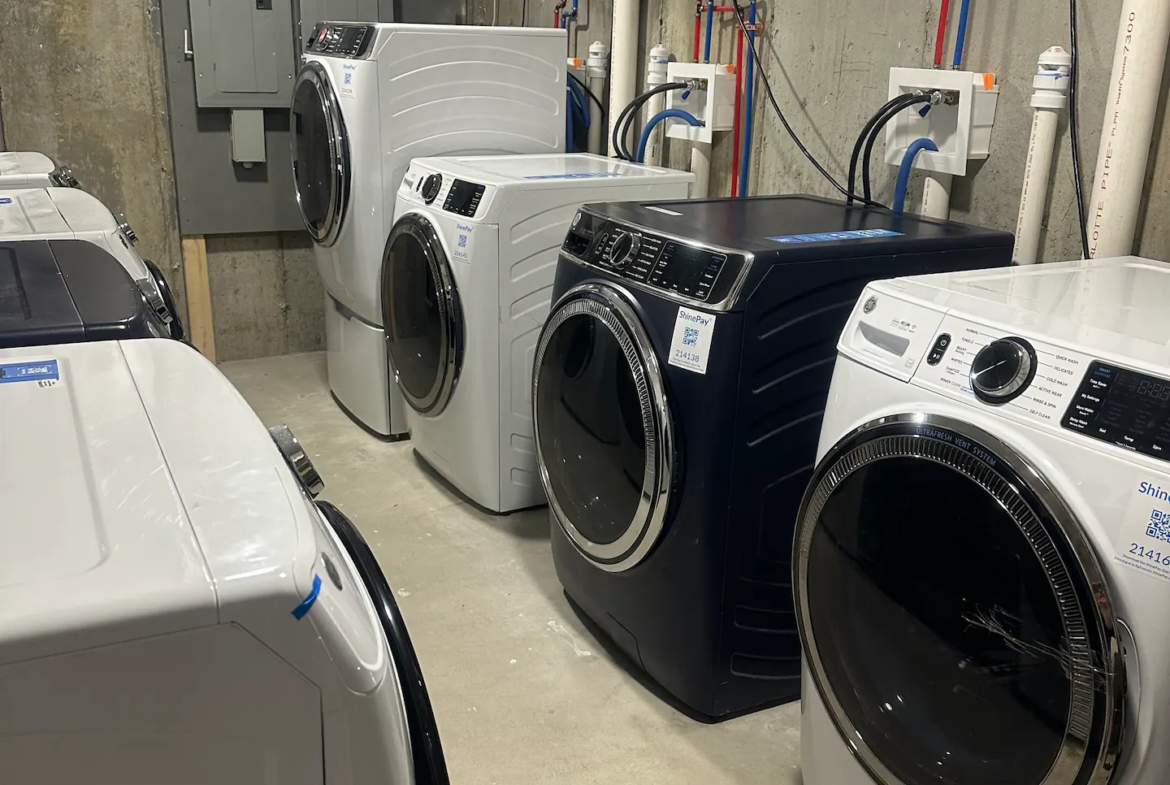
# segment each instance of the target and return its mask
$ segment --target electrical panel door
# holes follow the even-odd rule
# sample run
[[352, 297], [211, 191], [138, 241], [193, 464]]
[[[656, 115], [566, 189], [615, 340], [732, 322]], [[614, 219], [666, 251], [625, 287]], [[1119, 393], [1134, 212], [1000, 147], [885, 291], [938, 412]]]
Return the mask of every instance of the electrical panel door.
[[292, 0], [189, 0], [191, 20], [191, 43], [195, 64], [197, 106], [203, 108], [287, 108], [291, 100], [296, 64]]

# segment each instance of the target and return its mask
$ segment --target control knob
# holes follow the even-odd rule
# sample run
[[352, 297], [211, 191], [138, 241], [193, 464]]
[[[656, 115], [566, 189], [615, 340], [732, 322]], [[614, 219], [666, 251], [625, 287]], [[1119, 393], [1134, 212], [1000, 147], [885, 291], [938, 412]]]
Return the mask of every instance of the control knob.
[[295, 436], [286, 424], [269, 428], [270, 434], [289, 466], [297, 476], [305, 489], [311, 497], [316, 498], [324, 489], [324, 482]]
[[608, 257], [609, 266], [616, 270], [621, 271], [630, 265], [637, 257], [641, 243], [641, 238], [637, 233], [620, 233], [615, 240]]
[[978, 352], [971, 366], [970, 380], [973, 391], [980, 400], [990, 404], [1004, 404], [1014, 399], [1028, 387], [1035, 375], [1036, 369], [1036, 358], [1034, 350], [1028, 342], [1021, 338], [1013, 337], [993, 341]]
[[442, 176], [436, 173], [430, 175], [423, 181], [422, 194], [425, 203], [429, 205], [435, 201], [441, 189], [442, 183]]

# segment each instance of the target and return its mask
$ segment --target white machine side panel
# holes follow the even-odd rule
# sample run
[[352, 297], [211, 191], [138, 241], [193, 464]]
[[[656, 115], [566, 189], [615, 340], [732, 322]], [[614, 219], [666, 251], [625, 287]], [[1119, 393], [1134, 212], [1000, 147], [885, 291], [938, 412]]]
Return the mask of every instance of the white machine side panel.
[[18, 182], [23, 183], [47, 183], [48, 175], [54, 171], [55, 167], [51, 159], [42, 153], [32, 152], [0, 152], [0, 185], [6, 183], [14, 185]]
[[[471, 35], [455, 27], [451, 33], [409, 28], [395, 31], [379, 41], [380, 76], [385, 200], [390, 205], [411, 160], [418, 157], [507, 153], [530, 154], [564, 152], [565, 143], [566, 74], [564, 64], [565, 46], [563, 37], [543, 35]], [[386, 214], [384, 230], [392, 226], [392, 216]]]
[[10, 238], [31, 235], [46, 239], [68, 239], [73, 237], [72, 230], [57, 208], [45, 189], [19, 189], [0, 194], [0, 236]]
[[5, 781], [25, 785], [57, 785], [61, 783], [151, 783], [155, 785], [251, 785], [278, 782], [284, 785], [318, 785], [323, 782], [321, 699], [316, 688], [244, 630], [224, 625], [0, 667], [0, 755]]

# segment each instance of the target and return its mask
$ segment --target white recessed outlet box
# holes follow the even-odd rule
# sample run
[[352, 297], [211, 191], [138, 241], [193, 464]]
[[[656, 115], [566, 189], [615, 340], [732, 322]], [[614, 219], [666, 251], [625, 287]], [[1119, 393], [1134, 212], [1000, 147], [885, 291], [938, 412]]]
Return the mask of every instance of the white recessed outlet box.
[[667, 82], [698, 82], [697, 88], [689, 91], [673, 90], [667, 93], [666, 108], [687, 111], [703, 124], [697, 127], [691, 126], [684, 121], [672, 119], [666, 120], [666, 132], [668, 137], [712, 144], [714, 132], [733, 130], [735, 118], [735, 94], [736, 78], [733, 66], [720, 64], [682, 63], [670, 62], [667, 68]]
[[985, 160], [989, 154], [991, 135], [1000, 91], [992, 74], [935, 69], [892, 68], [890, 73], [889, 98], [920, 90], [929, 91], [940, 90], [958, 94], [958, 104], [932, 106], [925, 116], [920, 115], [921, 106], [915, 106], [898, 114], [887, 126], [885, 160], [889, 165], [900, 165], [908, 147], [918, 138], [930, 138], [938, 148], [937, 152], [922, 150], [916, 159], [914, 168], [959, 176], [966, 176], [968, 160]]

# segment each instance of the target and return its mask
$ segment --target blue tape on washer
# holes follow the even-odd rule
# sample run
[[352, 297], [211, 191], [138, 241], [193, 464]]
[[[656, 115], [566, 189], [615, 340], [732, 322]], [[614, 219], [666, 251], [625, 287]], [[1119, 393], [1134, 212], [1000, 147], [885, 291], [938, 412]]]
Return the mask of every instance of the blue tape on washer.
[[885, 229], [869, 229], [863, 230], [842, 231], [767, 237], [766, 239], [774, 242], [784, 244], [792, 244], [857, 240], [887, 237], [903, 236], [903, 233]]
[[321, 589], [322, 583], [321, 579], [319, 575], [314, 575], [311, 590], [301, 603], [291, 612], [295, 619], [300, 620], [306, 615], [315, 603], [318, 598]]
[[617, 172], [582, 172], [578, 173], [571, 173], [548, 175], [537, 175], [525, 177], [528, 180], [575, 180], [582, 179], [613, 178], [625, 176], [621, 173]]

